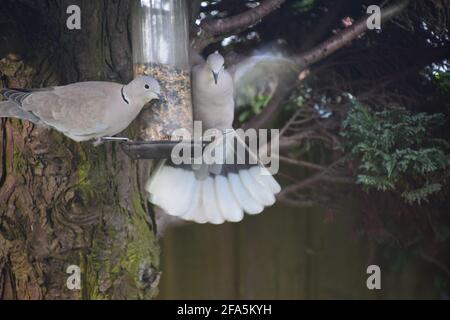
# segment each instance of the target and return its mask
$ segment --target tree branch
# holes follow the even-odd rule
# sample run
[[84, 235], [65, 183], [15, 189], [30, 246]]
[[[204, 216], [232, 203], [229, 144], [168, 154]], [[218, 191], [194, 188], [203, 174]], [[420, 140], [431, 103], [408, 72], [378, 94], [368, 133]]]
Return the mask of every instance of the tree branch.
[[344, 0], [335, 0], [334, 2], [327, 11], [314, 26], [305, 30], [301, 35], [302, 37], [300, 51], [307, 50], [311, 48], [326, 37], [336, 22], [344, 8]]
[[207, 19], [203, 20], [200, 26], [200, 34], [194, 40], [192, 47], [199, 52], [209, 45], [222, 39], [226, 36], [232, 33], [238, 33], [255, 24], [263, 18], [279, 8], [286, 0], [265, 0], [263, 3], [256, 7], [235, 16], [221, 19]]
[[317, 203], [313, 201], [309, 200], [296, 200], [289, 198], [284, 195], [279, 195], [281, 196], [277, 196], [277, 200], [281, 203], [287, 206], [294, 208], [306, 208], [310, 207], [317, 206]]
[[[300, 54], [294, 58], [301, 68], [305, 68], [329, 56], [338, 50], [342, 48], [367, 31], [367, 14], [361, 18], [350, 27], [344, 30], [325, 41], [309, 51]], [[409, 4], [409, 0], [403, 0], [388, 7], [381, 12], [382, 22], [386, 22], [390, 20], [406, 8]]]
[[233, 32], [233, 31], [248, 27], [256, 23], [263, 18], [268, 15], [273, 11], [279, 8], [286, 0], [267, 0], [258, 6], [245, 12], [232, 17], [221, 19], [209, 20], [207, 19], [202, 22], [201, 27], [203, 30], [214, 36], [228, 34]]
[[324, 170], [320, 172], [313, 176], [309, 177], [308, 178], [284, 188], [280, 193], [278, 196], [282, 197], [286, 197], [288, 194], [297, 192], [305, 188], [309, 187], [319, 181], [323, 180], [326, 175], [329, 174], [332, 169], [345, 160], [345, 158], [341, 158], [330, 165]]

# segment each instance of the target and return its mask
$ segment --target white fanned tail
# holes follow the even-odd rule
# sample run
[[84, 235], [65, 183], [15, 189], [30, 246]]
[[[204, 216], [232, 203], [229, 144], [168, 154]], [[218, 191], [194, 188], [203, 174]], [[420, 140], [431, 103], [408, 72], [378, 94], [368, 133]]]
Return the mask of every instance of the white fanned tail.
[[[146, 186], [146, 190], [150, 194], [149, 201], [164, 210], [167, 214], [178, 217], [184, 220], [204, 223], [221, 224], [225, 222], [240, 222], [244, 217], [244, 213], [255, 215], [261, 213], [265, 207], [273, 205], [276, 201], [275, 195], [281, 191], [281, 187], [271, 174], [262, 165], [244, 166], [224, 164], [217, 173], [217, 168], [211, 169], [206, 175], [198, 174], [199, 167], [186, 165], [182, 166], [175, 166], [167, 161], [163, 161], [153, 173]], [[234, 153], [233, 145], [227, 143], [226, 152], [228, 157]]]

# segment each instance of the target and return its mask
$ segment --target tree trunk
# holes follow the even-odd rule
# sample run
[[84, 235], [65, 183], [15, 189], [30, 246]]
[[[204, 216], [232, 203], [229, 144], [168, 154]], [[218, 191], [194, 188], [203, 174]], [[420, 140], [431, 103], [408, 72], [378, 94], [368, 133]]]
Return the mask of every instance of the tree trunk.
[[[89, 143], [75, 143], [56, 131], [43, 129], [26, 122], [2, 119], [0, 130], [0, 299], [90, 299], [151, 298], [156, 294], [159, 277], [159, 248], [156, 241], [154, 223], [150, 217], [142, 186], [150, 171], [150, 163], [131, 161], [118, 145], [108, 144], [95, 148]], [[121, 0], [2, 0], [0, 15], [0, 75], [8, 87], [42, 87], [88, 80], [130, 81], [132, 74], [132, 68], [128, 21], [129, 1]], [[67, 6], [77, 4], [81, 9], [81, 30], [68, 30], [66, 26]], [[80, 266], [81, 275], [81, 290], [70, 290], [65, 283], [71, 274], [65, 273], [70, 265]]]

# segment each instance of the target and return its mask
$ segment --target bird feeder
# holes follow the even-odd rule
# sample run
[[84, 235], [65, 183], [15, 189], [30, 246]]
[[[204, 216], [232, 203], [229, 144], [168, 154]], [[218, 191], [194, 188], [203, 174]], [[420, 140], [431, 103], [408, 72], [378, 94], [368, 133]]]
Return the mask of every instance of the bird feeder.
[[[184, 128], [192, 132], [193, 121], [192, 114], [191, 88], [189, 58], [189, 47], [188, 6], [186, 0], [134, 0], [132, 8], [132, 44], [134, 71], [135, 76], [142, 75], [150, 75], [159, 81], [163, 98], [160, 102], [152, 103], [151, 108], [145, 108], [140, 120], [140, 139], [152, 143], [160, 148], [162, 144], [168, 148], [170, 144], [161, 142], [168, 139], [176, 129]], [[151, 152], [146, 151], [145, 158], [151, 157]], [[140, 143], [139, 150], [145, 149], [144, 144]]]

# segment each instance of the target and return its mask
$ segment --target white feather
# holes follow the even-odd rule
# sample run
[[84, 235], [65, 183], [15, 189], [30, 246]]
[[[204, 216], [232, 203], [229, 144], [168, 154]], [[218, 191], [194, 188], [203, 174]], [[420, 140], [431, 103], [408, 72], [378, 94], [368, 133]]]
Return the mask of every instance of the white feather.
[[191, 204], [188, 210], [181, 218], [188, 221], [192, 221], [203, 224], [207, 222], [207, 218], [204, 212], [202, 203], [203, 195], [203, 181], [196, 180], [194, 187], [193, 196]]
[[174, 168], [169, 166], [165, 166], [162, 170], [158, 172], [158, 176], [151, 185], [149, 189], [153, 191], [150, 198], [152, 202], [160, 207], [169, 214], [173, 216], [182, 216], [187, 210], [192, 196], [193, 186], [195, 182], [194, 172], [190, 171], [187, 171], [180, 168]]
[[256, 166], [251, 168], [250, 167], [250, 172], [253, 177], [262, 185], [266, 186], [273, 194], [277, 194], [281, 191], [281, 187], [278, 183], [268, 171], [267, 169], [261, 166], [257, 167]]
[[[195, 176], [193, 172], [181, 169], [183, 171], [182, 176], [183, 174], [182, 180], [179, 181], [177, 185], [173, 187], [172, 198], [171, 202], [166, 205], [168, 210], [172, 210], [173, 214], [171, 215], [181, 216], [187, 212], [190, 206], [193, 196], [194, 186], [197, 182]], [[176, 201], [173, 200], [176, 199]]]
[[203, 206], [199, 206], [197, 209], [197, 210], [194, 217], [191, 221], [201, 224], [205, 224], [209, 222]]
[[148, 180], [145, 187], [145, 190], [150, 194], [154, 193], [155, 189], [155, 184], [156, 186], [158, 184], [157, 180], [158, 180], [160, 176], [160, 172], [163, 170], [165, 162], [165, 160], [159, 163], [153, 171], [152, 175], [151, 176]]
[[275, 202], [275, 198], [268, 188], [263, 186], [250, 174], [249, 170], [244, 169], [239, 171], [239, 175], [244, 185], [251, 195], [261, 204], [265, 206], [272, 206]]
[[256, 200], [252, 196], [247, 190], [243, 184], [238, 174], [234, 173], [230, 173], [227, 178], [228, 178], [232, 191], [239, 204], [247, 213], [252, 215], [261, 213], [263, 211], [264, 207]]
[[181, 216], [180, 217], [185, 220], [192, 220], [195, 215], [198, 208], [201, 204], [201, 191], [202, 183], [198, 181], [197, 180], [193, 187], [192, 196], [192, 198], [188, 208], [186, 212]]
[[240, 222], [243, 218], [243, 211], [234, 196], [231, 190], [230, 185], [226, 177], [219, 175], [215, 177], [215, 187], [217, 199], [218, 204], [223, 217], [228, 221], [233, 222]]
[[265, 181], [266, 179], [267, 184], [270, 188], [274, 194], [276, 194], [280, 193], [282, 189], [280, 185], [273, 176], [269, 173], [267, 174], [263, 174], [262, 177]]
[[202, 208], [205, 215], [210, 223], [215, 224], [222, 224], [225, 220], [221, 213], [217, 199], [215, 187], [213, 178], [211, 176], [203, 181]]
[[170, 201], [170, 194], [174, 184], [177, 184], [177, 179], [180, 179], [181, 172], [172, 167], [163, 166], [152, 176], [151, 180], [147, 185], [147, 190], [150, 194], [150, 201], [159, 206], [167, 201]]

